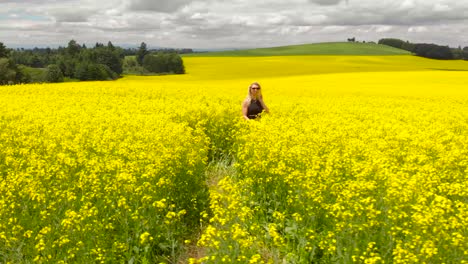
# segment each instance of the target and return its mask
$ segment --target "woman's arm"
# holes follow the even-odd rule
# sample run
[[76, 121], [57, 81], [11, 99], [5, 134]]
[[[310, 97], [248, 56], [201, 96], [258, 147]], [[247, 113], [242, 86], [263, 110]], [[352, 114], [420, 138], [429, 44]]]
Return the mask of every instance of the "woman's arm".
[[269, 109], [266, 105], [263, 100], [263, 97], [259, 98], [259, 100], [263, 108], [266, 113], [269, 113]]
[[249, 120], [248, 115], [247, 117], [248, 111], [248, 104], [247, 100], [244, 100], [242, 104], [242, 111], [243, 117], [245, 120]]

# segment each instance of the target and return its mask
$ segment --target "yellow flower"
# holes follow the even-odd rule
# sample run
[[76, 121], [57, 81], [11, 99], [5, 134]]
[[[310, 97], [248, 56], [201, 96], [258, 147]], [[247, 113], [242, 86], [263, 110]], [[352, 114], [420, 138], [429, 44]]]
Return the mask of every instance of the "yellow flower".
[[153, 240], [153, 238], [150, 234], [149, 232], [145, 232], [140, 235], [140, 244], [143, 245]]

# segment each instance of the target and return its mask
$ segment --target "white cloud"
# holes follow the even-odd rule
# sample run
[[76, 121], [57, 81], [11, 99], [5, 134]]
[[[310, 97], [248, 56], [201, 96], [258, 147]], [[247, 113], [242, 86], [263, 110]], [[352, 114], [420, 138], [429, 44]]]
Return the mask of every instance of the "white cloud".
[[196, 12], [198, 13], [194, 13], [191, 17], [190, 15], [190, 19], [195, 19], [193, 20], [202, 19], [205, 17], [203, 14]]
[[271, 16], [267, 16], [267, 17], [265, 20], [264, 19], [265, 23], [272, 25], [279, 25], [283, 24], [288, 23], [289, 19], [286, 15], [282, 14], [271, 14]]
[[400, 5], [400, 9], [406, 10], [415, 8], [416, 6], [415, 0], [404, 0]]
[[439, 3], [435, 4], [435, 5], [433, 9], [433, 11], [438, 12], [444, 12], [451, 11], [451, 8], [446, 4]]
[[428, 32], [428, 28], [424, 26], [416, 26], [414, 27], [410, 27], [408, 28], [408, 32], [413, 33], [419, 33]]
[[392, 30], [393, 28], [393, 26], [383, 25], [378, 25], [380, 26], [375, 26], [375, 32], [380, 33], [388, 32]]
[[321, 29], [321, 32], [334, 33], [342, 32], [346, 30], [347, 30], [348, 27], [344, 26], [326, 26]]

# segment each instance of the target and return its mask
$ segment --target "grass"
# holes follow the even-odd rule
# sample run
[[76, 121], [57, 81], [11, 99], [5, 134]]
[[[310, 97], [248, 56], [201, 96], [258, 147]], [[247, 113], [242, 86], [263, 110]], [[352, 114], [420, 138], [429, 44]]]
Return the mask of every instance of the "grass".
[[[237, 174], [236, 170], [231, 163], [230, 158], [221, 158], [220, 160], [214, 161], [208, 164], [206, 168], [205, 172], [207, 179], [206, 185], [210, 188], [211, 192], [217, 191], [217, 192], [221, 191], [217, 183], [222, 179], [227, 176], [233, 176]], [[184, 249], [177, 261], [177, 263], [188, 263], [190, 258], [194, 258], [198, 259], [206, 255], [205, 248], [197, 246], [197, 241], [200, 239], [201, 235], [205, 230], [208, 223], [203, 223], [203, 220], [200, 226], [200, 230], [194, 233], [192, 237], [190, 238], [190, 242], [186, 244]]]
[[198, 56], [222, 56], [274, 56], [297, 55], [406, 55], [411, 54], [410, 52], [384, 45], [372, 43], [340, 42], [331, 42], [329, 43], [319, 43], [296, 45], [285, 46], [265, 48], [226, 51], [184, 54], [182, 55], [183, 57]]
[[20, 64], [20, 69], [26, 74], [30, 76], [31, 82], [36, 83], [45, 82], [46, 76], [46, 68], [35, 68], [27, 66], [21, 65]]

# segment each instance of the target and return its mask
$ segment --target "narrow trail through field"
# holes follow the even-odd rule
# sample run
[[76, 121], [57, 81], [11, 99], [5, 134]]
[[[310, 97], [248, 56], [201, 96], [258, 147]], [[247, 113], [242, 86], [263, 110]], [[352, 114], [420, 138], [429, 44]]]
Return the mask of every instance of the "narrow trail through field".
[[[207, 167], [205, 172], [207, 181], [206, 182], [210, 192], [211, 193], [220, 191], [218, 184], [220, 180], [227, 176], [233, 176], [237, 173], [235, 167], [234, 169], [233, 163], [226, 160], [218, 160], [210, 163]], [[201, 235], [204, 231], [209, 222], [205, 218], [205, 222], [201, 222], [200, 229], [196, 231], [194, 235], [192, 240], [187, 244], [185, 249], [186, 253], [181, 257], [178, 263], [189, 263], [189, 259], [192, 258], [198, 259], [203, 257], [205, 254], [205, 249], [197, 245], [199, 239]]]

